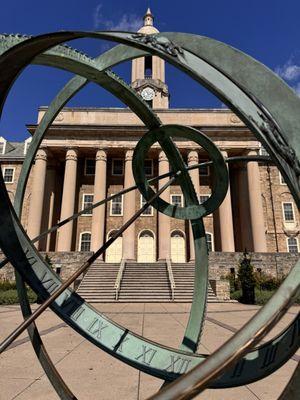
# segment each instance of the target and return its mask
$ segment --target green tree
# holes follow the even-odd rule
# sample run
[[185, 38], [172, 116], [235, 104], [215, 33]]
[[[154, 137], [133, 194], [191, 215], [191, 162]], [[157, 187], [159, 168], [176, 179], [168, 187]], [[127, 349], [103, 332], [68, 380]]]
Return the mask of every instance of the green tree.
[[245, 249], [243, 254], [243, 258], [240, 260], [238, 273], [238, 277], [241, 284], [242, 294], [241, 301], [246, 304], [255, 304], [255, 278], [253, 268], [251, 264], [251, 258]]

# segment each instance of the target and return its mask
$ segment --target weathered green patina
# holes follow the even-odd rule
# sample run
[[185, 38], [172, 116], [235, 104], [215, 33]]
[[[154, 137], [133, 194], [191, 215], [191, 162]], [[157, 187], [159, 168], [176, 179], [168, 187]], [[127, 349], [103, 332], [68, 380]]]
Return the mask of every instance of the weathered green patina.
[[[170, 382], [187, 371], [191, 371], [163, 389], [155, 398], [159, 399], [192, 398], [206, 387], [230, 387], [245, 384], [267, 376], [286, 362], [299, 347], [300, 315], [278, 336], [255, 349], [250, 350], [273, 326], [285, 312], [299, 290], [300, 280], [300, 263], [298, 262], [270, 302], [258, 312], [254, 318], [225, 345], [209, 358], [195, 353], [199, 342], [205, 317], [208, 259], [202, 217], [216, 209], [226, 195], [228, 181], [227, 170], [222, 156], [213, 143], [200, 132], [187, 127], [175, 126], [163, 126], [158, 118], [142, 99], [124, 82], [107, 69], [123, 61], [149, 54], [157, 55], [179, 68], [213, 92], [236, 113], [263, 143], [282, 173], [299, 208], [300, 203], [299, 166], [300, 146], [296, 136], [300, 126], [299, 100], [290, 88], [265, 67], [248, 56], [222, 43], [200, 36], [175, 33], [164, 33], [148, 36], [123, 32], [61, 32], [39, 36], [34, 38], [10, 35], [0, 35], [0, 104], [2, 109], [11, 86], [18, 75], [27, 64], [34, 63], [62, 68], [77, 74], [62, 90], [50, 105], [33, 137], [18, 185], [14, 210], [11, 204], [0, 174], [0, 225], [6, 229], [0, 230], [0, 244], [6, 256], [18, 272], [18, 283], [24, 317], [32, 314], [23, 288], [23, 279], [43, 298], [50, 303], [53, 310], [72, 327], [97, 346], [134, 367]], [[19, 221], [26, 184], [34, 157], [47, 129], [65, 104], [89, 81], [95, 82], [113, 93], [134, 111], [150, 130], [139, 142], [134, 153], [134, 172], [137, 186], [146, 199], [161, 212], [177, 218], [189, 219], [192, 223], [196, 253], [195, 293], [190, 317], [180, 350], [169, 348], [141, 337], [116, 324], [93, 308], [75, 293], [67, 289], [58, 295], [63, 284], [41, 257], [24, 231]], [[186, 208], [179, 209], [165, 203], [151, 191], [143, 173], [143, 161], [150, 145], [158, 141], [168, 157], [174, 173], [184, 193]], [[172, 140], [172, 136], [188, 137], [204, 147], [211, 158], [217, 179], [213, 195], [203, 206], [199, 204], [185, 164]], [[122, 43], [94, 60], [66, 46], [60, 46], [62, 42], [84, 37], [101, 38]], [[35, 326], [31, 325], [30, 335], [34, 344], [37, 337], [41, 350], [39, 356], [43, 366], [60, 397], [66, 399], [75, 398], [61, 379], [48, 357]], [[81, 267], [87, 269], [93, 258]], [[0, 349], [5, 349], [5, 340]]]

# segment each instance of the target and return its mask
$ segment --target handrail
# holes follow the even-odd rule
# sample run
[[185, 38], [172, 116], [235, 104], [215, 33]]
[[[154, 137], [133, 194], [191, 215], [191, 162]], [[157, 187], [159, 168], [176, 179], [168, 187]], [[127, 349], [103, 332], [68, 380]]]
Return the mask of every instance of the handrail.
[[174, 301], [175, 297], [175, 292], [176, 286], [172, 269], [171, 261], [170, 259], [166, 259], [167, 269], [170, 286], [171, 292], [172, 301]]
[[119, 294], [120, 289], [123, 276], [123, 274], [125, 269], [126, 261], [125, 259], [122, 259], [120, 265], [116, 279], [114, 287], [115, 291], [115, 300], [118, 300]]

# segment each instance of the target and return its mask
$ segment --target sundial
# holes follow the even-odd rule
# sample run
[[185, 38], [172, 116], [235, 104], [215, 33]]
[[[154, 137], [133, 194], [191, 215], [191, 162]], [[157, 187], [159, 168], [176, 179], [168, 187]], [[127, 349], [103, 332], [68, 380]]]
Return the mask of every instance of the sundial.
[[[228, 172], [226, 164], [231, 159], [224, 159], [219, 149], [203, 132], [187, 126], [177, 125], [164, 125], [145, 100], [109, 69], [122, 62], [149, 55], [158, 56], [181, 70], [211, 91], [241, 119], [268, 151], [271, 158], [256, 156], [242, 157], [245, 162], [257, 160], [275, 163], [286, 181], [298, 207], [300, 203], [300, 142], [298, 137], [300, 129], [300, 100], [288, 86], [266, 67], [249, 56], [223, 43], [197, 35], [181, 33], [163, 33], [148, 35], [125, 32], [61, 32], [32, 36], [0, 34], [0, 106], [1, 112], [14, 81], [28, 64], [38, 64], [66, 70], [76, 74], [56, 96], [45, 113], [34, 134], [19, 178], [14, 204], [10, 203], [1, 172], [0, 177], [0, 246], [7, 259], [1, 263], [1, 268], [9, 261], [15, 269], [17, 285], [24, 322], [0, 344], [1, 353], [26, 329], [39, 360], [60, 399], [76, 399], [50, 359], [34, 321], [48, 306], [71, 327], [97, 347], [133, 367], [162, 380], [162, 389], [152, 399], [191, 399], [207, 387], [219, 389], [245, 385], [268, 376], [289, 360], [299, 347], [300, 322], [299, 315], [275, 337], [257, 346], [261, 340], [285, 314], [299, 292], [300, 284], [300, 265], [299, 260], [270, 301], [257, 312], [255, 316], [228, 341], [210, 356], [197, 353], [205, 320], [208, 278], [208, 254], [203, 218], [217, 209], [225, 198], [228, 186]], [[124, 103], [143, 121], [148, 131], [138, 142], [133, 155], [133, 171], [136, 185], [104, 199], [88, 209], [92, 209], [130, 190], [138, 189], [146, 200], [145, 205], [103, 244], [66, 282], [62, 282], [34, 246], [34, 242], [77, 217], [87, 209], [63, 221], [31, 241], [20, 223], [24, 194], [29, 173], [37, 151], [47, 130], [67, 102], [89, 83], [93, 82], [108, 90]], [[160, 212], [172, 217], [191, 221], [195, 248], [195, 277], [194, 294], [189, 318], [179, 350], [149, 340], [116, 323], [95, 309], [69, 287], [127, 228], [150, 204]], [[187, 167], [175, 144], [175, 137], [182, 137], [198, 144], [207, 152], [215, 178], [211, 196], [203, 204], [199, 204], [188, 170], [201, 165]], [[172, 168], [169, 174], [152, 178], [151, 182], [170, 177], [157, 192], [152, 190], [144, 172], [144, 164], [149, 148], [157, 142], [166, 155]], [[106, 39], [116, 43], [115, 47], [94, 59], [62, 44], [80, 38]], [[165, 202], [159, 195], [176, 180], [181, 187], [184, 197], [184, 207], [175, 206]], [[300, 396], [299, 381], [299, 364], [280, 399], [294, 399]], [[25, 290], [25, 282], [41, 297], [42, 303], [33, 313], [30, 307]]]

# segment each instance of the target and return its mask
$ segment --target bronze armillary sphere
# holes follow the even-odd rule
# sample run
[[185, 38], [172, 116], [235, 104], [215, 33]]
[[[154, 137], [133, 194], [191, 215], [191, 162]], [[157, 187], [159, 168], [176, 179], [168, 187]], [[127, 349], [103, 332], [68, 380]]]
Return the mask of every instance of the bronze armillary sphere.
[[[300, 262], [296, 264], [274, 296], [249, 322], [218, 350], [209, 357], [196, 353], [200, 340], [205, 317], [208, 270], [208, 254], [202, 218], [216, 209], [222, 202], [227, 192], [228, 182], [227, 162], [212, 141], [201, 132], [189, 127], [174, 125], [164, 125], [138, 94], [108, 69], [121, 62], [150, 54], [158, 56], [176, 66], [210, 90], [234, 111], [262, 143], [281, 172], [293, 195], [298, 208], [300, 204], [300, 142], [297, 136], [300, 130], [300, 100], [287, 85], [263, 65], [241, 52], [215, 40], [195, 35], [179, 33], [164, 33], [149, 35], [124, 32], [60, 32], [32, 37], [17, 35], [0, 35], [0, 110], [3, 106], [13, 82], [29, 63], [51, 66], [67, 70], [76, 74], [60, 92], [52, 102], [36, 130], [22, 168], [14, 204], [10, 202], [3, 179], [0, 173], [0, 246], [8, 260], [15, 268], [19, 296], [25, 322], [0, 344], [1, 353], [26, 327], [41, 364], [61, 399], [76, 399], [62, 379], [48, 356], [34, 321], [48, 306], [67, 323], [88, 340], [107, 352], [130, 365], [169, 383], [153, 399], [190, 399], [207, 387], [222, 388], [243, 385], [263, 378], [282, 366], [298, 349], [300, 329], [299, 316], [276, 337], [253, 349], [284, 314], [299, 292], [300, 282]], [[150, 130], [139, 140], [134, 153], [133, 168], [136, 185], [120, 193], [138, 188], [148, 202], [139, 211], [76, 271], [64, 284], [37, 251], [33, 244], [38, 238], [31, 241], [20, 224], [20, 219], [26, 182], [37, 150], [48, 128], [64, 105], [83, 87], [90, 81], [97, 83], [115, 95], [136, 113]], [[180, 349], [173, 349], [148, 340], [115, 323], [100, 313], [69, 288], [70, 284], [96, 260], [115, 239], [150, 205], [166, 215], [191, 221], [196, 252], [194, 296], [189, 319]], [[200, 144], [209, 154], [216, 179], [211, 198], [200, 205], [184, 162], [172, 139], [179, 136]], [[144, 174], [143, 164], [149, 149], [154, 142], [159, 143], [166, 154], [172, 167], [169, 181], [158, 192], [153, 192]], [[94, 59], [61, 44], [79, 38], [93, 38], [122, 43]], [[174, 207], [158, 197], [175, 179], [179, 182], [185, 198], [185, 207]], [[45, 301], [32, 314], [24, 288], [24, 281]], [[299, 395], [299, 365], [281, 398], [292, 399], [297, 390]], [[78, 217], [79, 213], [42, 234], [47, 234], [73, 219]], [[111, 200], [112, 195], [89, 209]], [[264, 158], [248, 157], [245, 161]], [[152, 180], [162, 179], [165, 175]]]

